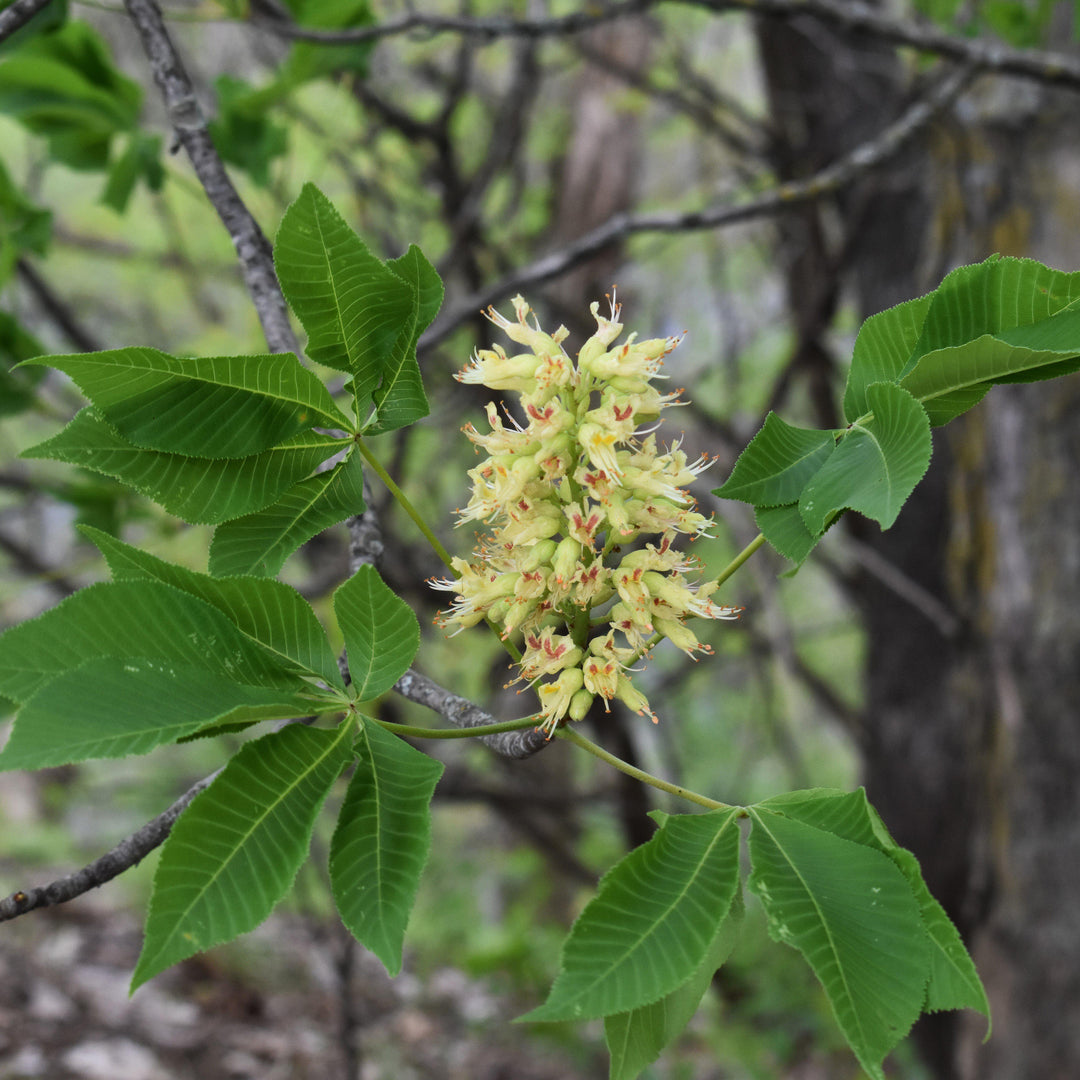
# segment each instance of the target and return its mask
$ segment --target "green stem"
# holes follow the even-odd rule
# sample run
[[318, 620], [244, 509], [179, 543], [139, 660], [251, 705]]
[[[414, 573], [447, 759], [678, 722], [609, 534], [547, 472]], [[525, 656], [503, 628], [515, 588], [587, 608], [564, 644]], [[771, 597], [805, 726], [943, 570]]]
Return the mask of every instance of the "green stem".
[[453, 739], [477, 737], [536, 727], [538, 718], [535, 715], [514, 720], [463, 728], [429, 728], [406, 725], [375, 719], [375, 722], [385, 729], [396, 734], [419, 738], [444, 739]]
[[609, 764], [620, 771], [642, 782], [701, 806], [711, 809], [731, 809], [731, 806], [663, 780], [636, 767], [610, 753], [569, 726], [563, 726], [556, 731], [555, 736], [566, 739]]
[[764, 535], [759, 533], [757, 537], [746, 546], [727, 566], [720, 574], [717, 579], [718, 585], [727, 581], [766, 541]]
[[359, 451], [366, 461], [376, 473], [398, 503], [415, 524], [441, 560], [455, 577], [459, 576], [452, 563], [453, 559], [401, 489], [370, 450], [362, 438], [356, 437], [355, 442]]

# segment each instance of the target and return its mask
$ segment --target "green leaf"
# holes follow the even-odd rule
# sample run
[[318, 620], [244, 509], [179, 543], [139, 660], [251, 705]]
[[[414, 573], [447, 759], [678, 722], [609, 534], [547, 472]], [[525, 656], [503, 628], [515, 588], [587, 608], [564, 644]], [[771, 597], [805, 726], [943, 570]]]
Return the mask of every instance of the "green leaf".
[[344, 924], [357, 939], [380, 959], [392, 977], [400, 972], [404, 937], [420, 877], [430, 849], [430, 800], [444, 765], [379, 727], [374, 721], [364, 720], [356, 743], [359, 754], [356, 771], [349, 785], [331, 844], [330, 871], [333, 894]]
[[93, 408], [82, 409], [59, 434], [22, 452], [21, 457], [59, 460], [114, 477], [162, 505], [166, 510], [188, 522], [216, 524], [263, 509], [345, 445], [342, 439], [310, 431], [302, 432], [259, 454], [233, 459], [191, 457], [138, 447], [127, 441]]
[[302, 675], [315, 676], [344, 691], [345, 687], [334, 653], [312, 608], [294, 588], [275, 580], [251, 577], [216, 578], [169, 563], [98, 530], [84, 527], [80, 531], [96, 545], [106, 559], [115, 580], [147, 579], [165, 583], [204, 600], [227, 616], [242, 633], [275, 655], [283, 668]]
[[770, 411], [763, 425], [739, 457], [728, 480], [712, 493], [721, 497], [737, 499], [759, 506], [779, 506], [797, 502], [806, 485], [828, 460], [836, 448], [836, 433], [825, 430], [802, 429], [791, 426]]
[[992, 256], [981, 263], [960, 267], [948, 274], [932, 295], [932, 301], [908, 366], [908, 371], [921, 356], [938, 349], [961, 345], [987, 334], [997, 336], [1005, 331], [1045, 320], [1080, 300], [1080, 272], [1070, 273], [1053, 270], [1034, 260]]
[[749, 809], [754, 825], [749, 842], [753, 870], [748, 885], [762, 900], [772, 938], [800, 949], [822, 983], [844, 1035], [864, 1068], [876, 1080], [883, 1080], [881, 1061], [907, 1033], [922, 1009], [930, 966], [930, 942], [910, 886], [893, 861], [880, 852], [760, 805]]
[[[18, 258], [27, 251], [43, 255], [47, 250], [51, 236], [52, 216], [51, 212], [35, 206], [15, 184], [0, 160], [0, 285], [4, 284], [13, 272]], [[0, 413], [6, 411], [0, 398]]]
[[519, 1019], [530, 1021], [580, 1020], [630, 1011], [658, 1001], [688, 980], [700, 968], [738, 889], [738, 832], [735, 809], [722, 809], [701, 815], [672, 815], [650, 841], [631, 852], [605, 875], [596, 894], [574, 925], [563, 950], [560, 972], [545, 1003]]
[[149, 347], [131, 347], [94, 353], [41, 357], [29, 363], [52, 366], [68, 374], [124, 439], [138, 446], [159, 451], [206, 458], [240, 458], [259, 453], [313, 426], [348, 429], [352, 424], [333, 403], [326, 388], [289, 353], [260, 356], [177, 358]]
[[831, 457], [805, 488], [799, 502], [799, 510], [809, 531], [819, 535], [832, 516], [847, 507], [877, 520], [884, 530], [893, 524], [903, 504], [926, 472], [932, 451], [929, 420], [924, 410], [911, 394], [891, 383], [876, 383], [867, 388], [867, 400], [874, 412], [849, 429]]
[[384, 583], [373, 566], [365, 565], [335, 591], [333, 598], [335, 614], [344, 637], [350, 675], [359, 701], [371, 700], [390, 689], [408, 668], [419, 647], [420, 637], [419, 624], [411, 608]]
[[783, 506], [769, 507], [755, 507], [755, 518], [759, 531], [763, 534], [770, 545], [780, 554], [796, 563], [796, 567], [801, 566], [821, 537], [821, 534], [815, 535], [809, 531], [796, 503]]
[[351, 724], [343, 724], [331, 731], [293, 725], [244, 745], [219, 776], [183, 813], [162, 849], [147, 919], [144, 946], [132, 980], [132, 991], [172, 964], [254, 928], [263, 921], [290, 887], [307, 853], [318, 810], [350, 757]]
[[866, 394], [868, 387], [877, 382], [899, 382], [920, 336], [922, 326], [934, 297], [932, 293], [925, 296], [908, 301], [868, 318], [863, 324], [857, 336], [843, 402], [845, 418], [850, 424], [871, 410]]
[[[0, 58], [18, 49], [32, 37], [42, 33], [53, 31], [64, 24], [68, 17], [68, 7], [67, 0], [53, 0], [30, 17], [23, 25], [0, 41]], [[0, 11], [12, 5], [16, 0], [0, 0]]]
[[990, 1018], [989, 1003], [975, 967], [955, 927], [941, 906], [929, 893], [916, 857], [895, 842], [861, 789], [848, 793], [827, 789], [788, 793], [758, 804], [855, 842], [875, 848], [892, 859], [908, 881], [917, 902], [931, 945], [930, 977], [927, 988], [926, 1011], [971, 1008]]
[[918, 861], [911, 852], [894, 844], [887, 853], [907, 879], [914, 893], [932, 946], [930, 973], [924, 1010], [928, 1012], [970, 1008], [990, 1019], [990, 1005], [984, 988], [974, 964], [956, 928], [940, 904], [931, 894], [924, 881]]
[[45, 373], [28, 369], [11, 370], [16, 364], [42, 352], [41, 344], [30, 334], [7, 312], [0, 311], [0, 417], [15, 414], [29, 408], [36, 399], [36, 387]]
[[115, 758], [142, 753], [196, 732], [205, 725], [243, 715], [247, 720], [282, 719], [311, 713], [313, 703], [279, 688], [245, 685], [198, 667], [159, 661], [103, 657], [87, 661], [84, 665], [66, 672], [41, 687], [20, 710], [7, 744], [0, 756], [0, 770], [37, 769], [97, 758]]
[[1012, 329], [996, 337], [985, 335], [962, 346], [943, 348], [923, 355], [914, 368], [903, 380], [902, 385], [923, 403], [934, 425], [939, 426], [969, 410], [994, 384], [1037, 381], [1072, 373], [1080, 368], [1080, 312], [1069, 310], [1039, 323]]
[[164, 171], [161, 161], [162, 140], [160, 136], [151, 135], [138, 131], [128, 136], [127, 145], [118, 158], [111, 164], [107, 181], [100, 200], [118, 213], [124, 213], [139, 180], [144, 180], [151, 191], [159, 191], [164, 181]]
[[274, 503], [260, 511], [226, 522], [217, 528], [209, 551], [209, 571], [216, 576], [251, 573], [261, 576], [276, 576], [286, 560], [300, 545], [331, 526], [364, 510], [362, 465], [359, 454], [354, 453], [334, 468], [296, 484]]
[[258, 186], [266, 187], [270, 180], [269, 167], [273, 160], [285, 153], [288, 148], [288, 130], [269, 119], [267, 94], [254, 88], [244, 80], [228, 75], [221, 75], [214, 82], [217, 99], [217, 116], [209, 123], [208, 128], [216, 148], [225, 161], [246, 171]]
[[[372, 41], [334, 45], [324, 43], [296, 41], [282, 67], [280, 79], [293, 86], [314, 78], [322, 78], [341, 71], [367, 75], [370, 55], [376, 43]], [[299, 26], [330, 30], [354, 28], [370, 25], [376, 21], [367, 0], [284, 0]]]
[[416, 245], [411, 245], [406, 254], [387, 263], [409, 287], [412, 295], [412, 306], [408, 318], [404, 320], [390, 353], [384, 361], [382, 382], [373, 395], [377, 411], [376, 423], [367, 430], [372, 434], [386, 432], [408, 425], [428, 414], [429, 407], [416, 357], [416, 346], [422, 332], [431, 323], [441, 306], [444, 293], [441, 278]]
[[293, 692], [309, 688], [292, 673], [283, 669], [273, 655], [244, 635], [224, 614], [203, 600], [165, 584], [148, 580], [92, 584], [36, 618], [23, 622], [0, 635], [0, 692], [23, 703], [48, 681], [90, 660], [103, 657], [155, 660], [200, 669], [214, 675], [255, 686], [281, 687]]
[[375, 257], [316, 186], [308, 182], [282, 219], [274, 246], [275, 264], [283, 292], [308, 335], [307, 356], [313, 361], [353, 374], [356, 397], [363, 404], [381, 381], [386, 359], [411, 316], [414, 303], [410, 290], [400, 277]]
[[696, 1012], [711, 983], [716, 970], [724, 963], [736, 944], [741, 930], [744, 910], [741, 894], [737, 889], [730, 910], [721, 924], [701, 966], [687, 982], [657, 1002], [628, 1012], [605, 1017], [605, 1036], [611, 1060], [608, 1080], [634, 1080], [645, 1067], [657, 1059], [662, 1051], [681, 1033]]
[[18, 119], [29, 130], [47, 139], [52, 158], [76, 169], [101, 169], [107, 166], [111, 136], [136, 128], [143, 94], [137, 83], [124, 76], [112, 62], [108, 46], [88, 24], [71, 20], [56, 31], [31, 39], [0, 64], [0, 110]]

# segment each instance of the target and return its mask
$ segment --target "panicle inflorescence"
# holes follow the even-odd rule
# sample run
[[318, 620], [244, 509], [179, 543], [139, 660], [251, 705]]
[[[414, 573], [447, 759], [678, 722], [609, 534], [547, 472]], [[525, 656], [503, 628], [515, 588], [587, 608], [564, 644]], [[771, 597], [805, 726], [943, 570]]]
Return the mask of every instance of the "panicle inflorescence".
[[599, 314], [599, 303], [590, 306], [598, 327], [573, 361], [562, 347], [567, 329], [545, 334], [520, 295], [513, 300], [516, 322], [489, 308], [486, 316], [526, 351], [510, 356], [501, 346], [479, 351], [456, 379], [518, 394], [524, 426], [490, 402], [487, 407], [488, 434], [466, 424], [464, 433], [487, 457], [469, 473], [473, 493], [458, 522], [477, 521], [489, 526], [471, 560], [452, 559], [457, 578], [432, 582], [457, 597], [437, 623], [462, 629], [488, 619], [505, 638], [518, 631], [525, 641], [517, 678], [537, 687], [546, 731], [551, 734], [564, 718], [582, 719], [598, 694], [607, 708], [613, 697], [656, 720], [643, 693], [631, 683], [630, 672], [655, 635], [666, 637], [690, 656], [711, 651], [686, 624], [687, 618], [735, 618], [741, 609], [719, 605], [709, 599], [719, 583], [693, 580], [698, 563], [673, 545], [679, 534], [695, 537], [706, 531], [711, 520], [700, 513], [685, 487], [710, 463], [703, 455], [691, 462], [678, 443], [662, 450], [653, 433], [663, 410], [679, 403], [680, 392], [661, 394], [651, 383], [680, 337], [637, 341], [634, 333], [618, 346], [620, 306], [612, 302], [609, 319]]

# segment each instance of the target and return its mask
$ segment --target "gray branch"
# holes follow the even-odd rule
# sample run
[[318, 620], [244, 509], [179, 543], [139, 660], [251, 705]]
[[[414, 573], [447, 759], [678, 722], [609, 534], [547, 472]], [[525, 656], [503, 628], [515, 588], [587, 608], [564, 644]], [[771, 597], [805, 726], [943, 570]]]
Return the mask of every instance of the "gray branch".
[[[468, 728], [497, 723], [496, 719], [476, 704], [443, 688], [422, 674], [410, 669], [395, 684], [394, 689], [408, 700], [421, 704], [438, 713], [457, 728]], [[548, 745], [549, 741], [542, 731], [535, 729], [524, 729], [479, 737], [480, 741], [497, 753], [508, 758], [523, 759], [531, 756]]]
[[755, 199], [740, 203], [728, 203], [698, 211], [645, 214], [618, 213], [569, 245], [543, 256], [492, 285], [464, 299], [440, 317], [420, 339], [418, 348], [427, 350], [442, 341], [461, 325], [493, 303], [562, 274], [629, 235], [644, 232], [677, 232], [714, 229], [781, 212], [788, 208], [833, 193], [892, 157], [941, 110], [958, 96], [976, 72], [971, 64], [946, 76], [873, 139], [867, 141], [826, 168], [805, 179], [783, 183]]
[[[880, 8], [857, 0], [678, 0], [683, 3], [721, 13], [735, 11], [771, 18], [787, 19], [809, 16], [839, 27], [960, 62], [975, 64], [980, 70], [1080, 88], [1080, 58], [1044, 50], [1015, 48], [995, 41], [967, 38], [934, 27], [885, 15]], [[409, 33], [453, 33], [490, 39], [502, 37], [544, 37], [574, 34], [619, 18], [630, 17], [664, 5], [668, 0], [629, 0], [625, 2], [551, 18], [474, 18], [445, 16], [415, 12], [371, 26], [337, 30], [321, 30], [299, 26], [285, 18], [255, 15], [254, 24], [281, 36], [330, 44], [356, 43]]]
[[62, 904], [106, 883], [137, 864], [148, 854], [164, 842], [181, 813], [217, 776], [216, 772], [197, 782], [165, 811], [130, 835], [108, 852], [73, 874], [58, 879], [47, 885], [18, 891], [0, 901], [0, 921], [7, 921], [36, 909]]
[[15, 0], [0, 13], [0, 43], [24, 25], [48, 4], [51, 0]]
[[125, 0], [125, 6], [141, 37], [154, 79], [162, 94], [170, 122], [189, 157], [198, 178], [233, 241], [240, 262], [243, 279], [257, 311], [271, 352], [299, 352], [298, 343], [289, 321], [288, 311], [275, 274], [270, 243], [237, 192], [212, 141], [190, 79], [169, 37], [155, 0]]
[[560, 36], [586, 31], [600, 24], [642, 12], [658, 4], [659, 0], [624, 0], [624, 2], [605, 6], [590, 6], [588, 10], [557, 17], [512, 18], [506, 17], [470, 18], [412, 12], [374, 25], [336, 30], [320, 29], [301, 26], [286, 17], [286, 11], [271, 15], [264, 12], [252, 12], [251, 21], [257, 26], [282, 37], [326, 44], [355, 44], [415, 32], [430, 34], [451, 33], [492, 39], [504, 37], [533, 38]]

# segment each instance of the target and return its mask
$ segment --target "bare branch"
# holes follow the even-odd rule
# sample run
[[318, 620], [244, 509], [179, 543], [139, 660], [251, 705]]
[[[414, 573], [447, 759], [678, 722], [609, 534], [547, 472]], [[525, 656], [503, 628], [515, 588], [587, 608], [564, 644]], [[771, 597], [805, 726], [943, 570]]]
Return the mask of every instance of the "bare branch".
[[58, 879], [47, 885], [15, 892], [0, 902], [0, 921], [8, 921], [35, 909], [62, 904], [106, 883], [137, 864], [148, 854], [164, 842], [181, 813], [217, 776], [216, 772], [197, 782], [165, 811], [120, 842], [113, 849], [73, 874]]
[[64, 303], [26, 257], [19, 257], [16, 263], [18, 275], [41, 307], [52, 319], [79, 351], [90, 352], [101, 350], [104, 346], [79, 321], [68, 305]]
[[[808, 16], [898, 45], [903, 45], [960, 62], [975, 64], [980, 71], [1011, 75], [1080, 88], [1080, 59], [1061, 53], [1031, 49], [1019, 49], [993, 41], [967, 38], [921, 24], [884, 15], [880, 8], [855, 0], [678, 0], [719, 13], [739, 11], [764, 17], [786, 19]], [[413, 13], [372, 26], [338, 30], [320, 30], [300, 27], [283, 19], [257, 15], [251, 20], [258, 26], [282, 36], [326, 43], [355, 43], [420, 31], [432, 34], [449, 32], [491, 39], [510, 36], [539, 38], [584, 32], [604, 22], [635, 15], [660, 6], [667, 0], [631, 0], [558, 18], [469, 18]]]
[[51, 0], [15, 0], [0, 13], [0, 43], [26, 24], [31, 18], [48, 5]]
[[857, 0], [686, 0], [691, 4], [718, 12], [736, 9], [762, 16], [786, 19], [807, 15], [851, 31], [857, 31], [897, 45], [904, 45], [966, 64], [974, 65], [977, 71], [1017, 76], [1080, 88], [1080, 59], [1066, 54], [1032, 49], [1017, 49], [995, 41], [967, 38], [925, 25], [884, 15], [881, 9]]
[[188, 154], [198, 178], [229, 234], [237, 251], [245, 284], [258, 313], [268, 345], [273, 352], [300, 351], [289, 320], [287, 308], [274, 271], [271, 245], [234, 187], [214, 146], [185, 68], [168, 35], [155, 0], [125, 0], [125, 5], [142, 39], [155, 81], [161, 91], [169, 118], [178, 139]]
[[[393, 689], [407, 699], [424, 705], [441, 715], [456, 727], [467, 728], [496, 723], [496, 719], [476, 704], [443, 688], [422, 674], [410, 669], [399, 680]], [[516, 759], [523, 759], [531, 756], [548, 745], [549, 741], [541, 730], [525, 729], [481, 737], [480, 741], [500, 755]]]
[[536, 38], [561, 36], [586, 31], [600, 24], [638, 13], [656, 5], [660, 0], [626, 0], [609, 6], [591, 6], [589, 10], [558, 17], [517, 19], [504, 17], [474, 18], [435, 15], [413, 12], [375, 25], [337, 30], [319, 29], [300, 26], [293, 22], [261, 12], [252, 12], [251, 20], [254, 25], [286, 38], [329, 44], [361, 43], [413, 32], [432, 34], [448, 33], [492, 39], [504, 37]]
[[420, 339], [419, 350], [435, 346], [477, 313], [499, 300], [556, 277], [631, 234], [647, 232], [678, 232], [714, 229], [781, 212], [789, 207], [833, 193], [887, 160], [959, 95], [976, 72], [970, 65], [946, 76], [875, 138], [864, 143], [829, 166], [806, 179], [784, 183], [757, 198], [741, 203], [729, 203], [701, 210], [678, 213], [630, 214], [621, 212], [565, 247], [544, 256], [486, 288], [469, 296], [442, 315]]

